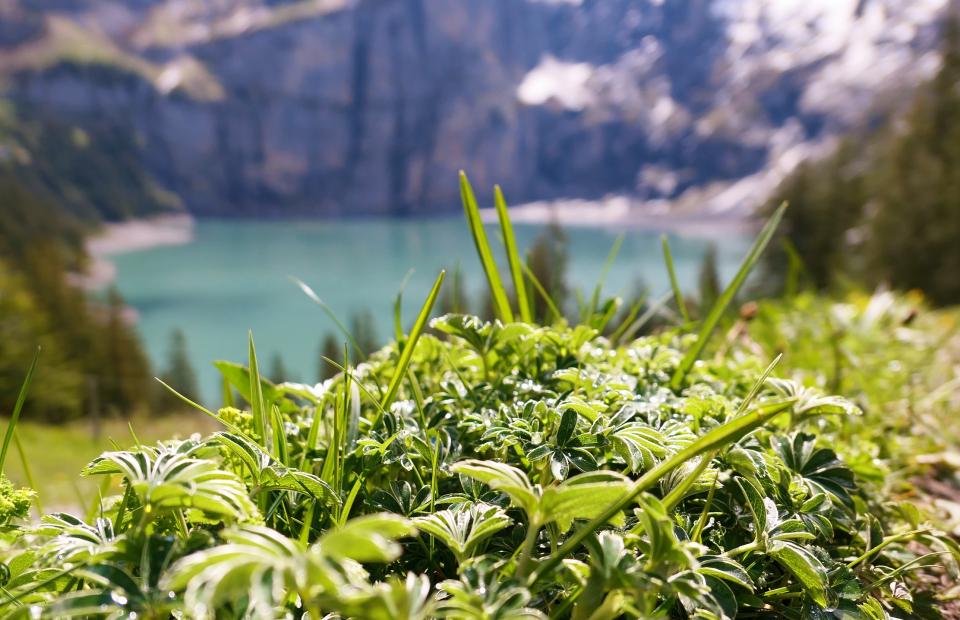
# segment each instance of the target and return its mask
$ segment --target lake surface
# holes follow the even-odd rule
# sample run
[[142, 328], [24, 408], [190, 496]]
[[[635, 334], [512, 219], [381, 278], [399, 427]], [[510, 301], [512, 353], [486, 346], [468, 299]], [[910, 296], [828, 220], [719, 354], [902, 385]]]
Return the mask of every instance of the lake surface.
[[[253, 329], [263, 369], [269, 369], [271, 359], [279, 353], [293, 378], [313, 382], [316, 378], [319, 347], [325, 335], [336, 330], [329, 318], [290, 281], [291, 275], [308, 283], [345, 323], [354, 313], [368, 308], [376, 321], [378, 337], [385, 341], [392, 332], [392, 302], [407, 272], [413, 270], [404, 292], [404, 320], [409, 328], [440, 268], [448, 268], [448, 275], [459, 263], [470, 297], [479, 299], [484, 278], [466, 225], [461, 218], [419, 220], [312, 220], [308, 221], [198, 220], [192, 243], [114, 255], [118, 289], [139, 315], [138, 327], [155, 368], [163, 368], [173, 330], [182, 328], [206, 399], [216, 405], [219, 382], [211, 361], [221, 359], [244, 362], [247, 354], [247, 331]], [[656, 297], [670, 289], [662, 259], [658, 232], [630, 229], [606, 281], [605, 292], [629, 296], [642, 280]], [[711, 242], [717, 244], [720, 273], [724, 279], [731, 277], [749, 246], [749, 235], [725, 233], [716, 239], [670, 235], [679, 279], [686, 289], [694, 289], [702, 257]], [[568, 281], [571, 287], [591, 292], [619, 232], [592, 228], [567, 228], [569, 253]], [[515, 230], [521, 251], [531, 245], [541, 231], [540, 226], [522, 225]], [[497, 248], [498, 234], [493, 226], [487, 231]]]

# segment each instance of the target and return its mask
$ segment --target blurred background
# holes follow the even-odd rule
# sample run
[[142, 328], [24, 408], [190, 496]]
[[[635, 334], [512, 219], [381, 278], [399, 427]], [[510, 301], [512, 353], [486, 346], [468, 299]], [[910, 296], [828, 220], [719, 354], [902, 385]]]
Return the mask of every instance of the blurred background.
[[67, 444], [80, 465], [133, 417], [158, 437], [199, 426], [173, 414], [182, 406], [152, 379], [156, 375], [212, 408], [222, 401], [214, 360], [245, 361], [247, 331], [253, 329], [270, 378], [313, 383], [330, 375], [344, 338], [329, 317], [290, 278], [305, 281], [369, 352], [391, 338], [393, 301], [402, 287], [404, 318], [411, 320], [440, 267], [450, 272], [439, 311], [490, 312], [460, 201], [457, 171], [466, 170], [483, 206], [491, 206], [494, 183], [502, 185], [532, 271], [570, 316], [599, 280], [629, 308], [652, 309], [670, 288], [658, 237], [668, 234], [681, 283], [695, 305], [708, 306], [738, 265], [764, 215], [785, 199], [792, 203], [778, 239], [753, 283], [754, 294], [777, 295], [797, 286], [823, 291], [884, 286], [920, 291], [929, 304], [947, 306], [960, 302], [960, 32], [948, 0], [89, 0], [0, 0], [0, 411], [10, 411], [37, 344], [44, 352], [20, 434], [36, 451]]

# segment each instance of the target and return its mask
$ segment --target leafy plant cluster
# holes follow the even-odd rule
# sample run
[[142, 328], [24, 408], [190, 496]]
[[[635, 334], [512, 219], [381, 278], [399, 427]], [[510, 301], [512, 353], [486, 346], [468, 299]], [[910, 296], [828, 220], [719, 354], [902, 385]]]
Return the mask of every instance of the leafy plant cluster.
[[835, 301], [804, 292], [796, 297], [763, 302], [754, 318], [742, 330], [742, 346], [766, 356], [789, 351], [788, 377], [807, 385], [844, 394], [864, 410], [865, 415], [850, 419], [837, 438], [836, 449], [860, 478], [882, 486], [882, 494], [906, 497], [942, 512], [948, 528], [960, 532], [960, 511], [957, 506], [960, 477], [955, 455], [960, 433], [955, 413], [960, 403], [960, 381], [957, 377], [960, 357], [956, 310], [928, 309], [920, 294], [899, 295], [883, 290], [871, 294], [853, 293]]
[[411, 330], [358, 364], [347, 345], [341, 372], [317, 386], [269, 382], [261, 376], [252, 337], [248, 366], [218, 363], [225, 380], [244, 400], [215, 412], [194, 405], [225, 427], [214, 435], [108, 452], [89, 464], [83, 474], [122, 482], [117, 494], [106, 494], [86, 520], [64, 514], [46, 515], [37, 526], [8, 525], [0, 606], [8, 617], [481, 619], [750, 618], [882, 618], [936, 616], [937, 601], [913, 577], [919, 569], [955, 572], [960, 549], [910, 502], [900, 502], [841, 458], [837, 446], [862, 412], [849, 401], [777, 376], [777, 360], [762, 359], [740, 346], [715, 355], [708, 345], [726, 309], [772, 235], [776, 219], [764, 229], [737, 276], [693, 332], [691, 324], [636, 339], [625, 337], [634, 321], [604, 337], [616, 301], [587, 304], [580, 325], [532, 323], [531, 298], [500, 193], [497, 204], [516, 298], [506, 292], [464, 177], [464, 203], [499, 318], [490, 321], [453, 313], [428, 321], [445, 275], [441, 273]]

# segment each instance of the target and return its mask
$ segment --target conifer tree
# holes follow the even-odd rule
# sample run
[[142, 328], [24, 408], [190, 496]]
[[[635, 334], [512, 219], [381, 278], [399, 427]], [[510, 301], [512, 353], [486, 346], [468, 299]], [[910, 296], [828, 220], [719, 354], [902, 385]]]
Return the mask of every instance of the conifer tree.
[[269, 379], [275, 383], [282, 383], [293, 380], [288, 370], [281, 354], [278, 352], [273, 355], [270, 368]]
[[[175, 329], [171, 334], [166, 364], [161, 377], [163, 381], [183, 395], [195, 401], [199, 400], [200, 391], [196, 373], [190, 359], [186, 336], [182, 329]], [[161, 386], [161, 395], [154, 406], [159, 412], [164, 413], [183, 408], [182, 402]]]

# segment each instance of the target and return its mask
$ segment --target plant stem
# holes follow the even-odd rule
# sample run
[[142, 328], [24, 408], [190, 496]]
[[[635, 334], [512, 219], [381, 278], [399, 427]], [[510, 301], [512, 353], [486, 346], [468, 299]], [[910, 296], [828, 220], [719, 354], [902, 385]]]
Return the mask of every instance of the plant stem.
[[883, 549], [889, 545], [907, 540], [918, 534], [924, 533], [928, 530], [920, 529], [916, 529], [902, 534], [885, 537], [881, 542], [854, 560], [847, 564], [847, 568], [854, 568], [859, 564], [871, 558], [877, 554]]
[[731, 557], [744, 554], [749, 552], [758, 550], [760, 547], [759, 543], [755, 541], [745, 544], [727, 551], [721, 555]]
[[523, 544], [518, 562], [516, 574], [519, 578], [523, 578], [527, 576], [530, 561], [532, 558], [537, 537], [541, 528], [539, 521], [532, 519], [529, 524], [526, 536]]

